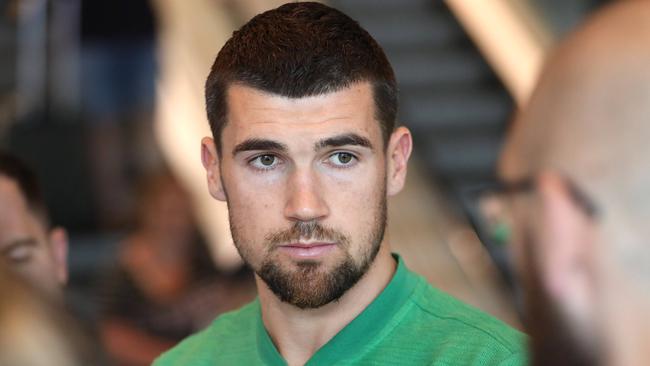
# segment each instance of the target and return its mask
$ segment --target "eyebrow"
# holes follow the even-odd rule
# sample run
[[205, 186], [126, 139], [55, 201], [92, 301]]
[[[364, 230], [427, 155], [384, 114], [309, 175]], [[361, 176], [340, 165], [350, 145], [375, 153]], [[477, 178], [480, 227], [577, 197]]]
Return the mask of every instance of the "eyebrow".
[[372, 150], [373, 148], [372, 144], [368, 138], [359, 135], [354, 133], [348, 133], [331, 137], [320, 141], [315, 144], [314, 148], [316, 151], [328, 147], [338, 147], [350, 145], [362, 146]]
[[[315, 151], [328, 147], [338, 147], [352, 145], [365, 147], [372, 150], [373, 146], [369, 139], [355, 133], [348, 133], [327, 138], [317, 142], [314, 146]], [[287, 145], [279, 142], [267, 139], [252, 138], [244, 141], [236, 145], [233, 150], [232, 154], [235, 155], [241, 152], [250, 151], [258, 151], [262, 150], [284, 152], [288, 151]]]
[[287, 145], [280, 143], [276, 141], [265, 139], [251, 138], [253, 139], [248, 139], [240, 143], [234, 147], [232, 154], [235, 155], [241, 152], [248, 151], [252, 151], [265, 150], [285, 152], [288, 151]]

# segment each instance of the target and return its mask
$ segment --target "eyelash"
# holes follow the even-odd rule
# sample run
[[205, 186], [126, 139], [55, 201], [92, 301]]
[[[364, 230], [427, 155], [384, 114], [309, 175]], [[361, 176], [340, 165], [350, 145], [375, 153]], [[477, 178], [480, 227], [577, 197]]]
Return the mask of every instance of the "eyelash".
[[[347, 151], [337, 151], [329, 154], [325, 160], [326, 163], [336, 169], [346, 169], [350, 168], [355, 165], [359, 159], [357, 155], [351, 152]], [[248, 160], [248, 164], [254, 169], [262, 172], [272, 170], [282, 163], [281, 159], [277, 155], [266, 153], [252, 157]], [[342, 154], [346, 154], [351, 156], [351, 161], [347, 164], [338, 164], [331, 162], [331, 159]], [[263, 157], [267, 157], [267, 156], [275, 159], [273, 164], [269, 166], [265, 166], [260, 163], [256, 163]]]
[[[261, 171], [268, 171], [274, 169], [279, 163], [280, 165], [280, 158], [277, 156], [273, 154], [265, 153], [267, 154], [262, 154], [252, 157], [248, 162], [248, 163], [253, 169]], [[267, 156], [272, 157], [276, 160], [274, 160], [274, 164], [270, 166], [265, 166], [260, 163], [261, 164], [255, 164], [255, 162], [260, 160], [261, 158]]]
[[358, 156], [348, 151], [338, 151], [328, 155], [327, 160], [329, 163], [334, 156], [339, 156], [342, 154], [350, 155], [351, 159], [349, 163], [347, 164], [340, 164], [330, 163], [330, 165], [337, 169], [346, 169], [350, 168], [355, 165], [359, 161]]

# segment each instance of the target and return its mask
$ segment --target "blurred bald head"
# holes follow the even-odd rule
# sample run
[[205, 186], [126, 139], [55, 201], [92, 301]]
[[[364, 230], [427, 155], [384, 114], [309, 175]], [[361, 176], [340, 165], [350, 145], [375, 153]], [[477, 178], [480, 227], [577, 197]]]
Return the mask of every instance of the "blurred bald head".
[[585, 179], [596, 179], [600, 181], [613, 178], [620, 183], [617, 173], [640, 170], [643, 160], [640, 155], [650, 152], [650, 146], [646, 137], [650, 136], [650, 4], [646, 1], [633, 1], [617, 5], [600, 14], [565, 42], [554, 52], [526, 109], [519, 116], [502, 162], [502, 171], [506, 177], [529, 174], [548, 167], [574, 173]]
[[611, 219], [619, 226], [643, 228], [645, 235], [650, 217], [650, 81], [650, 1], [628, 1], [619, 3], [598, 14], [560, 46], [552, 56], [527, 107], [518, 117], [501, 161], [501, 174], [507, 179], [530, 177], [543, 171], [552, 170], [573, 180], [592, 197], [605, 213], [604, 221]]
[[606, 361], [610, 364], [648, 364], [646, 330], [650, 325], [650, 235], [650, 82], [650, 1], [620, 1], [598, 13], [554, 51], [545, 67], [528, 105], [517, 117], [506, 143], [499, 167], [502, 179], [507, 182], [533, 180], [533, 192], [511, 198], [513, 210], [515, 257], [526, 288], [529, 329], [533, 339], [533, 360], [539, 364], [589, 364]]

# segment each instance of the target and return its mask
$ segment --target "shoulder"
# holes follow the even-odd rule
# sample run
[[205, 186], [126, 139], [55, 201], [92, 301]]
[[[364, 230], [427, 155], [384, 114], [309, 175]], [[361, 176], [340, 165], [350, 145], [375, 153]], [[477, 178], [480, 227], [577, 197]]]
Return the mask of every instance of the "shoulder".
[[467, 360], [465, 364], [516, 365], [525, 364], [526, 352], [526, 337], [520, 332], [482, 311], [464, 303], [443, 292], [432, 287], [422, 278], [410, 300], [412, 304], [410, 317], [419, 331], [420, 336], [430, 339], [439, 356], [446, 354], [452, 356], [458, 361], [459, 357]]
[[154, 366], [181, 365], [213, 365], [216, 359], [231, 354], [235, 355], [241, 352], [250, 352], [250, 346], [255, 340], [256, 321], [258, 317], [259, 306], [256, 300], [239, 309], [222, 315], [217, 318], [205, 329], [185, 339], [154, 361]]

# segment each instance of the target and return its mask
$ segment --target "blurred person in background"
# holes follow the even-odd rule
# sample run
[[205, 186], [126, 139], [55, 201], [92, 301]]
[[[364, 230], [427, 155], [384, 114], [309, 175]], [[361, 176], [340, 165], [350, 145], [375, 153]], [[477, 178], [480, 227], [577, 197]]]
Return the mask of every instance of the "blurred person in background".
[[67, 262], [68, 240], [66, 230], [60, 227], [51, 227], [46, 207], [35, 175], [24, 163], [14, 156], [0, 150], [0, 264], [23, 276], [36, 287], [41, 289], [52, 297], [63, 301], [63, 286], [67, 280]]
[[223, 274], [215, 272], [209, 253], [200, 240], [193, 217], [188, 195], [173, 176], [163, 172], [143, 178], [137, 190], [137, 227], [119, 246], [117, 270], [109, 275], [102, 296], [105, 307], [102, 317], [101, 330], [104, 345], [114, 363], [120, 365], [149, 365], [159, 355], [185, 337], [205, 327], [218, 314], [235, 308], [251, 300], [255, 293], [252, 277], [248, 271], [232, 274]]
[[92, 344], [73, 318], [68, 314], [60, 304], [33, 287], [31, 283], [4, 267], [0, 266], [0, 365], [5, 366], [84, 366], [99, 365], [95, 345]]
[[0, 151], [0, 366], [79, 365], [95, 365], [100, 360], [100, 356], [87, 334], [82, 333], [80, 326], [66, 311], [63, 287], [67, 280], [67, 257], [68, 243], [66, 231], [59, 227], [51, 228], [47, 211], [35, 174], [18, 158], [6, 152]]
[[161, 157], [156, 145], [152, 126], [155, 89], [156, 61], [156, 17], [149, 0], [115, 0], [109, 1], [81, 0], [81, 61], [82, 70], [81, 77], [83, 117], [88, 127], [88, 140], [90, 164], [100, 223], [104, 229], [123, 229], [132, 222], [134, 211], [134, 193], [132, 188], [140, 177], [160, 169]]
[[500, 166], [500, 173], [504, 183], [500, 193], [508, 213], [503, 222], [515, 224], [512, 240], [519, 273], [526, 290], [527, 325], [532, 337], [533, 360], [536, 365], [614, 365], [629, 366], [650, 364], [650, 244], [650, 99], [650, 1], [626, 1], [616, 3], [596, 15], [559, 47], [546, 66], [529, 104], [518, 117], [505, 147]]
[[233, 34], [218, 54], [206, 83], [206, 103], [213, 136], [202, 140], [202, 161], [206, 170], [209, 192], [215, 199], [228, 202], [231, 231], [235, 245], [244, 261], [255, 271], [259, 298], [240, 309], [217, 318], [207, 329], [187, 339], [157, 360], [155, 365], [251, 365], [412, 364], [519, 365], [526, 359], [520, 334], [499, 321], [431, 287], [425, 280], [409, 270], [399, 256], [391, 253], [388, 237], [384, 236], [388, 198], [402, 191], [412, 144], [410, 132], [404, 127], [396, 127], [397, 87], [393, 70], [380, 46], [358, 23], [339, 11], [317, 2], [289, 3], [258, 15]]

